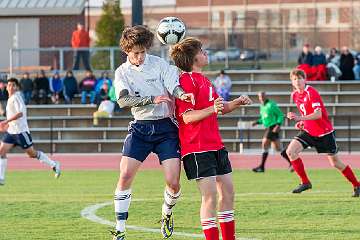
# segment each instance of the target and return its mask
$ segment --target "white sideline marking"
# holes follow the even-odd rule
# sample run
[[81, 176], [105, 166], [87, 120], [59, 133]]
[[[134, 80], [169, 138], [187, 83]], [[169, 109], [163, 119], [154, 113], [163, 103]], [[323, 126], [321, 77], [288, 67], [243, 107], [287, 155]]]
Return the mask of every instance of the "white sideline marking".
[[[81, 215], [82, 217], [91, 221], [94, 222], [115, 227], [115, 223], [99, 217], [96, 215], [96, 211], [99, 209], [113, 204], [112, 200], [111, 202], [106, 202], [93, 205], [89, 206], [85, 208], [81, 211]], [[126, 229], [131, 229], [137, 231], [148, 232], [157, 233], [161, 234], [159, 229], [148, 228], [130, 225], [126, 225]], [[182, 232], [174, 232], [173, 235], [189, 237], [194, 238], [203, 238], [203, 234], [194, 234]], [[237, 238], [237, 240], [256, 240], [258, 239], [250, 238]], [[143, 201], [144, 199], [135, 200], [135, 199], [132, 201]]]

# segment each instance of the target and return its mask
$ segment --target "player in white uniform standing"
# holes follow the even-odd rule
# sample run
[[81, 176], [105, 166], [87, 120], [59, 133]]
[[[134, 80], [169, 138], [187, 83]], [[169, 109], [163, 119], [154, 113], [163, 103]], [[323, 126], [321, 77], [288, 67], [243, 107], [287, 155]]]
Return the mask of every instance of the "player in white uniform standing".
[[5, 174], [7, 166], [7, 160], [6, 155], [9, 150], [15, 146], [19, 146], [26, 152], [29, 157], [33, 158], [37, 158], [39, 161], [48, 165], [52, 168], [55, 173], [55, 178], [59, 177], [61, 173], [60, 167], [60, 163], [52, 160], [46, 155], [42, 151], [38, 151], [34, 149], [30, 133], [27, 122], [26, 113], [26, 107], [19, 91], [19, 83], [17, 79], [13, 78], [8, 80], [7, 89], [9, 96], [6, 108], [6, 120], [0, 122], [0, 130], [5, 132], [0, 147], [0, 185], [4, 185], [5, 181]]

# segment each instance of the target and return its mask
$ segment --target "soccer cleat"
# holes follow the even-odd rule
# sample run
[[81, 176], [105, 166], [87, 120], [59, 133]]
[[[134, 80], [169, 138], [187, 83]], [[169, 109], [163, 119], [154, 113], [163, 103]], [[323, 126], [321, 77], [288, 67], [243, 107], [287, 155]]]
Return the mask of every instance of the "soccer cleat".
[[262, 167], [260, 166], [257, 167], [252, 169], [253, 172], [258, 173], [262, 173], [266, 170]]
[[360, 197], [360, 186], [356, 187], [355, 186], [354, 191], [352, 197]]
[[55, 161], [55, 167], [54, 165], [53, 170], [55, 173], [54, 177], [56, 178], [56, 179], [60, 177], [61, 173], [60, 164], [58, 161]]
[[304, 191], [308, 190], [312, 188], [312, 184], [309, 182], [310, 183], [306, 183], [298, 184], [300, 185], [291, 192], [293, 193], [300, 193]]
[[173, 222], [173, 218], [172, 213], [169, 215], [163, 215], [161, 221], [161, 232], [163, 236], [164, 240], [165, 239], [169, 238], [172, 234], [174, 229]]
[[0, 186], [5, 185], [5, 180], [1, 179], [0, 180]]
[[125, 232], [115, 231], [110, 231], [110, 232], [113, 236], [113, 240], [125, 240]]

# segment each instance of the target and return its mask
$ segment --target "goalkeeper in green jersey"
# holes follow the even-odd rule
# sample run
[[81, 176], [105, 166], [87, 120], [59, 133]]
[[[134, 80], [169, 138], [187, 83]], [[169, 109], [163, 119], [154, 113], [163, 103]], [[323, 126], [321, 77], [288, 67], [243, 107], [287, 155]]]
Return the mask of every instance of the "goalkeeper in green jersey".
[[[253, 126], [260, 124], [264, 125], [265, 131], [262, 141], [262, 151], [263, 149], [261, 163], [258, 167], [253, 168], [252, 170], [257, 173], [265, 171], [265, 163], [267, 159], [269, 152], [268, 152], [271, 144], [276, 151], [281, 151], [280, 136], [280, 126], [282, 125], [284, 117], [283, 113], [277, 105], [275, 101], [268, 99], [265, 92], [262, 91], [258, 93], [258, 97], [261, 104], [260, 109], [260, 118], [252, 123]], [[281, 155], [289, 162], [289, 168], [292, 172], [292, 167], [288, 157], [284, 150]]]

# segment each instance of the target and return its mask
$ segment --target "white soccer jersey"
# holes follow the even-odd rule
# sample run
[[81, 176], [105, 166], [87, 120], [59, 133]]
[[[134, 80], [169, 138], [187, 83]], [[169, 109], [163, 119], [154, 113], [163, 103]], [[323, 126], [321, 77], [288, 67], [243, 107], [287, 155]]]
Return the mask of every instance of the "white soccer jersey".
[[[129, 95], [134, 96], [146, 97], [147, 96], [171, 95], [175, 87], [179, 85], [179, 73], [177, 68], [169, 64], [163, 59], [159, 57], [147, 54], [144, 63], [138, 67], [130, 63], [129, 60], [118, 67], [115, 73], [115, 77], [114, 84], [117, 100], [121, 91], [125, 89], [129, 90]], [[131, 109], [133, 115], [136, 120], [155, 120], [173, 116], [174, 112], [174, 101], [170, 104], [165, 103], [155, 104], [150, 104], [145, 106], [135, 107]]]
[[7, 119], [11, 118], [12, 117], [16, 114], [22, 111], [23, 115], [23, 116], [13, 121], [9, 122], [9, 127], [7, 131], [8, 133], [13, 134], [19, 134], [23, 132], [29, 132], [29, 128], [28, 127], [26, 114], [27, 114], [26, 110], [26, 106], [24, 102], [20, 92], [18, 91], [15, 93], [8, 99], [6, 109], [6, 115]]

